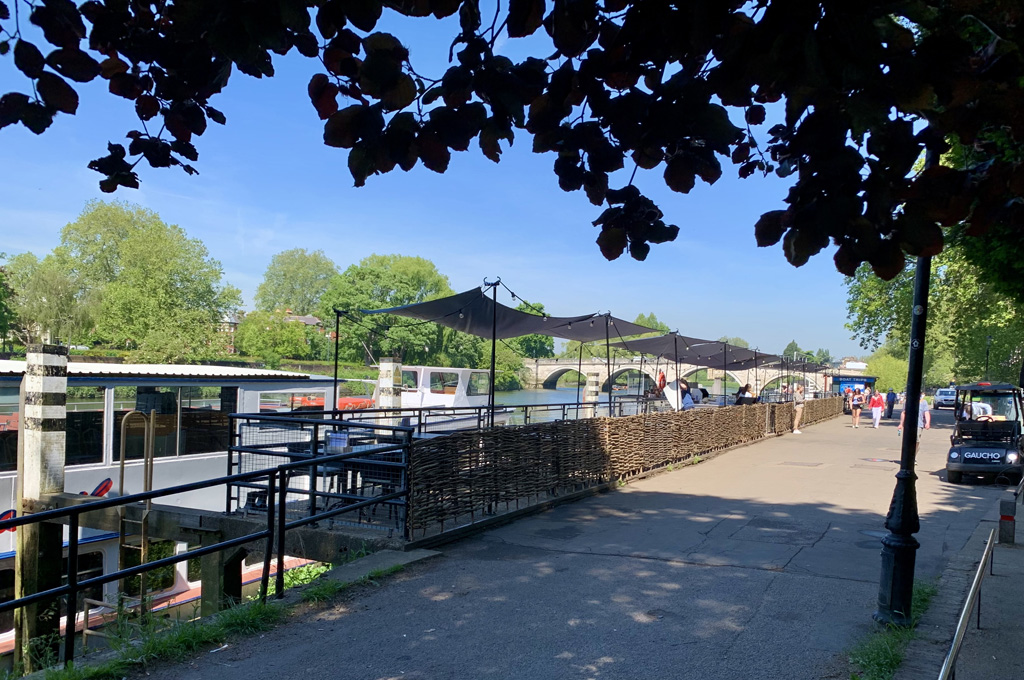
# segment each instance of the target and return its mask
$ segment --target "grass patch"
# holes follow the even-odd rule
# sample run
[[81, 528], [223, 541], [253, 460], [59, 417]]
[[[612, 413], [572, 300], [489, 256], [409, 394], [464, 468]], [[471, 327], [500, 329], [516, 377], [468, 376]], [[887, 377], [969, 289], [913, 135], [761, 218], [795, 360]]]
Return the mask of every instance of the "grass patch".
[[331, 600], [344, 590], [348, 588], [350, 584], [332, 580], [323, 580], [310, 585], [301, 593], [301, 600], [310, 603], [322, 603]]
[[912, 601], [913, 620], [911, 627], [901, 627], [890, 625], [873, 633], [856, 645], [848, 654], [850, 662], [857, 666], [860, 670], [851, 676], [851, 680], [891, 680], [902, 662], [908, 645], [917, 636], [915, 628], [937, 592], [937, 587], [932, 583], [915, 583]]

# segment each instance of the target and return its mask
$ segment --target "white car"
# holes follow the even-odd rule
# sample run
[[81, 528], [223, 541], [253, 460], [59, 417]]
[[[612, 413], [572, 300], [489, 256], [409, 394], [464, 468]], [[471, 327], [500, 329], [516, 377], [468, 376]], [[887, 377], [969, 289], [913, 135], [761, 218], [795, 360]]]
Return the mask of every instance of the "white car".
[[952, 408], [955, 406], [956, 394], [956, 390], [952, 388], [941, 388], [935, 391], [933, 402], [933, 408], [938, 409], [944, 407], [948, 407]]

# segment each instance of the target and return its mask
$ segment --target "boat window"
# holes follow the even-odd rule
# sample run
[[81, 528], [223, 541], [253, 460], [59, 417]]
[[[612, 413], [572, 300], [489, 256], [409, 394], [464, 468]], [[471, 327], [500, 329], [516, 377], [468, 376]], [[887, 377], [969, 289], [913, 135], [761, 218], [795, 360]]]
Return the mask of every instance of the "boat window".
[[[15, 573], [13, 569], [4, 569], [0, 571], [0, 603], [8, 602], [14, 599], [15, 585]], [[0, 614], [0, 634], [6, 633], [13, 630], [14, 622], [14, 610], [8, 610]]]
[[455, 395], [459, 377], [458, 373], [452, 372], [431, 371], [430, 374], [430, 392], [434, 394], [442, 394]]
[[[78, 580], [81, 581], [103, 575], [103, 552], [96, 551], [80, 554], [78, 560]], [[83, 610], [85, 598], [99, 601], [103, 601], [103, 585], [93, 585], [83, 591], [79, 591], [77, 599], [77, 611]], [[62, 565], [62, 585], [67, 585], [68, 560], [65, 556]]]
[[0, 390], [0, 471], [12, 471], [17, 469], [17, 461], [19, 388], [15, 386], [2, 386]]
[[467, 388], [467, 395], [472, 396], [489, 395], [490, 382], [489, 379], [489, 373], [485, 372], [471, 372]]
[[409, 371], [403, 370], [401, 380], [402, 389], [409, 389], [414, 390], [418, 388], [417, 379], [417, 373], [414, 371]]
[[189, 386], [181, 388], [181, 419], [180, 454], [191, 455], [226, 451], [229, 445], [229, 430], [228, 415], [237, 411], [237, 388], [216, 386]]
[[[119, 459], [121, 442], [121, 427], [125, 414], [133, 410], [137, 410], [147, 414], [156, 411], [154, 450], [155, 457], [175, 456], [178, 449], [178, 387], [117, 386], [114, 392], [114, 446], [113, 453], [115, 461]], [[130, 460], [143, 458], [145, 424], [142, 418], [134, 416], [127, 423], [126, 458]]]
[[104, 388], [95, 386], [68, 386], [66, 405], [66, 440], [65, 465], [91, 464], [103, 462], [103, 444]]
[[[174, 585], [177, 565], [171, 564], [147, 572], [147, 594], [157, 593], [169, 589]], [[151, 540], [147, 554], [147, 563], [176, 555], [176, 542], [169, 540]], [[125, 593], [132, 597], [138, 597], [140, 593], [140, 575], [126, 578]], [[140, 565], [140, 550], [125, 550], [125, 561], [124, 568]]]

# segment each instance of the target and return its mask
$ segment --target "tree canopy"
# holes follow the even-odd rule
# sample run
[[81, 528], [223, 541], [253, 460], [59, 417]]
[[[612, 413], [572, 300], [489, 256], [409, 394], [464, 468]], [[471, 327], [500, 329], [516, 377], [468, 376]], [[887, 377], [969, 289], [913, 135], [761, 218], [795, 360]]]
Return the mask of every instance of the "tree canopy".
[[41, 260], [29, 252], [12, 257], [9, 264], [20, 320], [26, 336], [37, 337], [48, 330], [54, 340], [73, 342], [88, 339], [142, 352], [137, 358], [162, 361], [192, 361], [218, 354], [222, 341], [217, 331], [218, 324], [240, 305], [240, 291], [222, 282], [220, 263], [210, 257], [201, 240], [189, 238], [180, 227], [165, 224], [156, 213], [131, 204], [90, 202], [77, 220], [63, 227], [60, 245]]
[[[964, 382], [985, 378], [986, 354], [989, 361], [989, 378], [1017, 383], [1024, 352], [1024, 311], [1020, 303], [983, 278], [961, 249], [951, 248], [936, 258], [931, 277], [924, 367], [926, 384], [947, 385], [949, 380]], [[913, 287], [914, 271], [909, 267], [890, 282], [880, 281], [863, 268], [848, 280], [848, 325], [863, 347], [871, 348], [886, 344], [897, 357], [905, 353], [909, 343], [909, 318], [893, 312], [893, 307], [909, 308]]]
[[239, 324], [235, 333], [234, 342], [237, 351], [243, 354], [261, 358], [265, 364], [271, 367], [278, 367], [281, 358], [306, 358], [310, 351], [305, 332], [305, 325], [300, 322], [286, 320], [282, 311], [270, 312], [258, 310], [247, 314]]
[[[79, 107], [77, 84], [103, 78], [111, 95], [132, 101], [140, 124], [88, 166], [100, 173], [102, 191], [139, 186], [138, 162], [196, 173], [197, 141], [210, 121], [224, 125], [227, 116], [211, 104], [236, 70], [257, 78], [274, 76], [274, 56], [297, 52], [316, 65], [306, 90], [328, 146], [347, 150], [347, 164], [357, 186], [375, 174], [422, 165], [438, 173], [474, 142], [494, 162], [517, 137], [527, 136], [535, 152], [552, 154], [558, 184], [604, 209], [594, 219], [603, 256], [645, 258], [653, 244], [674, 240], [679, 230], [639, 188], [656, 169], [669, 189], [686, 194], [700, 181], [714, 184], [731, 161], [740, 177], [771, 174], [796, 178], [784, 206], [765, 212], [753, 227], [758, 246], [782, 243], [786, 258], [797, 267], [832, 243], [838, 270], [852, 276], [863, 261], [885, 280], [901, 273], [905, 255], [935, 255], [943, 249], [943, 227], [964, 224], [968, 235], [996, 242], [1005, 256], [986, 260], [986, 271], [1019, 271], [1024, 173], [1016, 153], [1024, 133], [1024, 9], [1017, 0], [812, 1], [644, 2], [637, 0], [513, 0], [506, 4], [464, 0], [261, 0], [245, 3], [91, 0], [78, 7], [67, 0], [4, 0], [0, 2], [0, 55], [11, 53], [25, 85], [0, 97], [0, 127], [18, 123], [41, 135], [59, 113], [74, 114]], [[384, 10], [429, 21], [458, 15], [458, 32], [444, 44], [451, 66], [443, 73], [421, 74], [401, 38], [377, 29]], [[972, 148], [970, 162], [960, 169], [933, 166], [912, 174], [914, 163], [925, 150], [941, 154], [953, 139]], [[521, 44], [533, 55], [516, 62], [498, 52], [499, 41], [529, 38]]]
[[277, 310], [289, 310], [296, 315], [313, 315], [320, 313], [320, 300], [332, 277], [338, 273], [336, 265], [320, 250], [309, 252], [301, 248], [294, 248], [274, 255], [255, 294], [255, 305], [258, 310], [269, 312]]
[[339, 341], [339, 354], [355, 359], [363, 358], [369, 363], [374, 363], [382, 356], [398, 356], [405, 364], [416, 364], [442, 349], [447, 336], [438, 324], [410, 320], [392, 315], [362, 316], [358, 310], [380, 309], [422, 302], [452, 294], [447, 278], [438, 272], [434, 264], [425, 258], [396, 255], [380, 255], [374, 254], [349, 267], [331, 280], [321, 300], [320, 317], [333, 320], [336, 310], [346, 312]]

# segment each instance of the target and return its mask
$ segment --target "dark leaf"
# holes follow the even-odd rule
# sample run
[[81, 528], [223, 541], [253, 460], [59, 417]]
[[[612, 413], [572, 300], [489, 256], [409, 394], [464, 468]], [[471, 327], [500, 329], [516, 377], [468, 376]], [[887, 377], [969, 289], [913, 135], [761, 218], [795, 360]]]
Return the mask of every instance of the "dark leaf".
[[688, 193], [695, 185], [696, 172], [691, 164], [682, 156], [675, 156], [668, 161], [664, 174], [664, 179], [668, 187], [674, 191], [682, 193]]
[[764, 106], [760, 105], [754, 105], [747, 108], [745, 115], [745, 119], [748, 124], [753, 125], [758, 125], [764, 123], [766, 116], [766, 111]]
[[43, 72], [45, 63], [42, 53], [33, 44], [23, 40], [18, 40], [15, 44], [13, 52], [15, 66], [30, 78], [35, 79], [39, 77]]
[[151, 95], [142, 95], [137, 98], [135, 104], [136, 112], [140, 119], [146, 121], [150, 120], [158, 114], [160, 110], [160, 104], [158, 100]]
[[784, 220], [787, 211], [779, 210], [764, 212], [755, 225], [755, 236], [758, 247], [766, 247], [774, 245], [782, 238], [786, 228]]
[[629, 249], [631, 257], [636, 260], [641, 261], [645, 260], [650, 251], [650, 246], [646, 241], [630, 241]]
[[431, 8], [433, 16], [438, 19], [441, 19], [452, 15], [459, 10], [461, 0], [431, 0]]
[[743, 164], [739, 169], [738, 174], [740, 178], [745, 178], [750, 177], [756, 170], [759, 164], [755, 161], [751, 161]]
[[584, 183], [583, 187], [588, 199], [593, 205], [598, 206], [602, 205], [606, 197], [608, 186], [608, 174], [597, 172], [586, 172], [584, 179]]
[[424, 165], [429, 169], [442, 174], [447, 170], [451, 157], [448, 147], [434, 134], [423, 132], [418, 137], [419, 156]]
[[121, 73], [125, 73], [130, 69], [129, 64], [115, 56], [106, 59], [100, 63], [100, 73], [103, 78], [109, 79], [116, 74]]
[[293, 40], [294, 44], [298, 52], [302, 55], [309, 58], [316, 58], [319, 54], [319, 44], [317, 38], [309, 31], [298, 33]]
[[21, 113], [21, 121], [24, 126], [37, 135], [42, 134], [53, 122], [54, 113], [45, 106], [35, 102], [29, 102], [23, 109]]
[[645, 147], [634, 150], [631, 158], [640, 168], [647, 169], [652, 169], [658, 166], [664, 158], [664, 151], [659, 147]]
[[837, 250], [834, 256], [834, 261], [837, 271], [849, 277], [853, 277], [861, 262], [861, 258], [856, 254], [855, 249], [850, 243], [843, 243]]
[[603, 256], [608, 260], [614, 260], [621, 256], [627, 245], [627, 235], [625, 229], [619, 228], [604, 228], [596, 241], [600, 249]]
[[344, 3], [344, 13], [348, 20], [357, 28], [362, 31], [367, 32], [373, 30], [382, 13], [382, 4], [377, 0], [348, 0]]
[[144, 90], [140, 78], [129, 73], [116, 73], [110, 78], [108, 86], [110, 93], [123, 97], [130, 100], [135, 100], [144, 93]]
[[46, 63], [62, 75], [74, 81], [83, 83], [91, 81], [100, 74], [100, 65], [91, 57], [81, 50], [73, 48], [61, 48], [51, 52], [46, 58]]
[[510, 37], [523, 37], [533, 34], [542, 24], [545, 13], [545, 0], [510, 0], [508, 12], [508, 32]]
[[37, 90], [48, 107], [67, 114], [75, 114], [79, 103], [79, 97], [75, 90], [57, 75], [46, 72], [39, 77], [37, 84]]
[[41, 28], [48, 43], [58, 46], [77, 49], [78, 42], [86, 36], [85, 26], [78, 9], [71, 0], [47, 0], [33, 9], [30, 21]]
[[208, 118], [214, 122], [218, 124], [222, 125], [226, 124], [226, 118], [224, 114], [220, 111], [212, 107], [207, 106], [205, 110]]
[[364, 107], [357, 105], [353, 105], [339, 111], [331, 116], [324, 125], [324, 143], [329, 146], [340, 148], [352, 148], [358, 139], [358, 133], [356, 127], [358, 119]]
[[198, 153], [194, 146], [191, 143], [178, 141], [177, 140], [171, 143], [170, 148], [176, 153], [189, 160], [194, 162], [198, 160]]
[[6, 40], [2, 40], [0, 43], [0, 56], [5, 56], [10, 50], [10, 42]]
[[321, 120], [326, 120], [338, 110], [337, 96], [339, 92], [338, 87], [324, 74], [315, 74], [311, 79], [307, 88], [309, 97]]
[[479, 0], [463, 0], [462, 4], [459, 10], [460, 26], [465, 34], [473, 34], [480, 28], [481, 22], [481, 16], [479, 6]]
[[896, 242], [889, 240], [883, 240], [878, 248], [871, 254], [869, 261], [875, 274], [880, 278], [887, 281], [893, 279], [903, 271], [906, 265], [906, 257]]
[[356, 187], [364, 186], [366, 178], [375, 172], [374, 154], [360, 143], [353, 147], [348, 156], [348, 165], [350, 172], [353, 176]]
[[502, 151], [499, 142], [500, 134], [497, 128], [492, 125], [487, 125], [482, 130], [479, 136], [479, 145], [481, 150], [486, 157], [496, 163], [500, 161]]
[[4, 2], [0, 1], [0, 20], [9, 20], [10, 16], [9, 8], [7, 6]]
[[380, 100], [385, 110], [390, 111], [400, 110], [411, 104], [415, 99], [417, 95], [415, 82], [411, 76], [407, 74], [402, 74], [395, 85], [383, 92]]
[[8, 93], [0, 97], [0, 129], [12, 124], [19, 122], [23, 111], [29, 102], [28, 96], [21, 93]]

